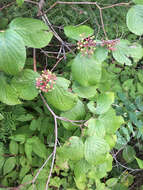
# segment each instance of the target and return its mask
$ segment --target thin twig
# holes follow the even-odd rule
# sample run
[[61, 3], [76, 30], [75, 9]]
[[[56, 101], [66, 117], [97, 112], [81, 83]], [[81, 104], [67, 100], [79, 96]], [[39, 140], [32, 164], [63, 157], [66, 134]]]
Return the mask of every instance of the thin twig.
[[72, 50], [61, 38], [57, 33], [52, 26], [52, 25], [49, 20], [47, 16], [46, 15], [45, 13], [42, 17], [43, 21], [47, 24], [53, 33], [55, 37], [60, 41], [58, 42], [62, 42], [60, 43], [64, 46], [75, 55], [75, 54]]
[[64, 56], [60, 58], [56, 63], [51, 70], [51, 72], [54, 70], [64, 57]]
[[38, 10], [37, 16], [40, 16], [41, 14], [41, 12], [45, 3], [45, 1], [44, 0], [40, 0], [38, 4], [39, 9]]
[[33, 68], [35, 72], [37, 72], [37, 68], [36, 57], [36, 49], [34, 47], [33, 52]]
[[129, 6], [130, 5], [130, 1], [129, 3], [119, 3], [107, 6], [101, 8], [102, 10], [115, 7], [120, 6]]
[[1, 11], [6, 8], [14, 4], [16, 2], [12, 2], [0, 8], [0, 12]]
[[112, 153], [112, 155], [117, 164], [119, 164], [119, 165], [127, 170], [135, 172], [136, 171], [143, 171], [143, 169], [137, 169], [129, 168], [122, 164], [117, 160], [116, 155], [115, 157]]
[[26, 2], [37, 5], [38, 7], [39, 3], [31, 0], [24, 0], [24, 2]]
[[58, 140], [58, 130], [57, 123], [57, 119], [58, 118], [54, 117], [55, 127], [55, 140], [53, 154], [52, 162], [49, 174], [45, 189], [45, 190], [49, 190], [48, 189], [49, 184], [53, 169], [55, 160], [56, 153], [56, 149]]
[[50, 159], [52, 157], [53, 153], [51, 154], [50, 155], [46, 160], [39, 170], [38, 171], [34, 178], [33, 177], [32, 183], [34, 184], [40, 173]]
[[49, 190], [48, 189], [49, 184], [53, 169], [55, 160], [56, 153], [56, 149], [58, 140], [58, 130], [57, 121], [57, 117], [55, 113], [53, 111], [49, 106], [45, 100], [41, 93], [40, 94], [41, 98], [43, 101], [45, 105], [52, 115], [53, 115], [55, 124], [55, 141], [54, 145], [53, 154], [52, 162], [48, 178], [48, 181], [47, 179], [45, 190]]

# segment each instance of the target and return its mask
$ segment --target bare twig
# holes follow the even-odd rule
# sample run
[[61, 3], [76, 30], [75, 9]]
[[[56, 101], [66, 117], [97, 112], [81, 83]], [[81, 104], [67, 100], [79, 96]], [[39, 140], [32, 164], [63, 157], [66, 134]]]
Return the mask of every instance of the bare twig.
[[26, 2], [37, 5], [38, 7], [39, 3], [31, 0], [24, 0], [24, 2]]
[[64, 56], [60, 58], [56, 63], [51, 70], [52, 72], [54, 70], [64, 57]]
[[57, 121], [57, 117], [55, 113], [53, 111], [49, 106], [45, 100], [41, 93], [40, 94], [41, 98], [43, 101], [45, 105], [52, 115], [53, 115], [55, 124], [55, 140], [53, 152], [52, 164], [51, 165], [50, 171], [47, 182], [46, 181], [46, 185], [45, 190], [49, 190], [48, 189], [49, 184], [53, 169], [55, 160], [56, 153], [56, 149], [58, 140], [58, 132]]
[[41, 14], [41, 12], [45, 3], [45, 1], [44, 0], [40, 0], [38, 4], [38, 8], [39, 7], [37, 16], [40, 16]]
[[113, 153], [112, 155], [117, 164], [119, 164], [119, 165], [127, 170], [134, 172], [137, 171], [143, 171], [143, 169], [135, 169], [127, 167], [118, 161], [115, 155]]
[[52, 157], [53, 153], [51, 154], [50, 155], [46, 160], [39, 170], [38, 171], [34, 178], [33, 177], [32, 183], [34, 184], [40, 173], [50, 159]]
[[33, 68], [35, 72], [37, 72], [37, 68], [36, 57], [36, 49], [34, 47], [33, 52]]
[[47, 24], [53, 33], [55, 37], [60, 41], [58, 42], [62, 42], [60, 43], [64, 46], [70, 51], [74, 54], [75, 54], [72, 50], [61, 38], [57, 33], [52, 26], [52, 25], [49, 20], [47, 16], [46, 15], [45, 13], [42, 17], [43, 21]]
[[119, 3], [107, 6], [101, 8], [103, 9], [101, 10], [111, 8], [119, 6], [129, 6], [131, 2], [127, 3]]
[[77, 121], [66, 119], [67, 118], [57, 116], [47, 103], [43, 95], [40, 93], [41, 98], [44, 104], [50, 112], [54, 118], [55, 128], [55, 141], [54, 145], [53, 154], [52, 162], [48, 178], [48, 181], [47, 179], [45, 190], [49, 190], [48, 189], [49, 184], [53, 169], [55, 160], [56, 152], [57, 145], [58, 141], [58, 132], [57, 119], [65, 121], [73, 122], [76, 123], [85, 121], [86, 120], [81, 120]]

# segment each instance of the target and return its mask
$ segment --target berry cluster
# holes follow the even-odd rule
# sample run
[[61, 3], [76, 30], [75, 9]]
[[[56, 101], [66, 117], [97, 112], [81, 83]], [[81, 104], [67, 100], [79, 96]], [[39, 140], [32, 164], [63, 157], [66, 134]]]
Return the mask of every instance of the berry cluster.
[[53, 89], [56, 79], [56, 75], [52, 73], [48, 70], [44, 70], [43, 72], [42, 70], [42, 75], [38, 78], [36, 80], [36, 88], [40, 90], [40, 91], [47, 92], [51, 91]]
[[101, 46], [103, 47], [104, 46], [108, 49], [112, 51], [115, 51], [116, 50], [115, 45], [120, 41], [117, 39], [115, 40], [107, 40], [109, 41], [102, 40]]
[[81, 51], [82, 55], [93, 55], [94, 52], [97, 46], [100, 46], [105, 47], [110, 50], [113, 51], [117, 50], [116, 49], [115, 46], [119, 41], [119, 39], [112, 40], [108, 40], [104, 41], [106, 40], [99, 41], [101, 42], [95, 40], [95, 36], [91, 36], [91, 37], [84, 38], [84, 35], [82, 34], [79, 36], [82, 38], [77, 44], [77, 49], [79, 49]]
[[81, 51], [82, 55], [92, 55], [93, 54], [95, 49], [96, 49], [96, 41], [94, 40], [95, 36], [91, 36], [91, 37], [84, 38], [84, 37], [82, 34], [79, 36], [83, 38], [77, 43], [77, 49], [79, 49]]

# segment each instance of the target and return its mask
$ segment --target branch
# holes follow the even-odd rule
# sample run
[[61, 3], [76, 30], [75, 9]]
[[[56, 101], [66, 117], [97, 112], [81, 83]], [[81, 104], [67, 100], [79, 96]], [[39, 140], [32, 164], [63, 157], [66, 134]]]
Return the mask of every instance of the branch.
[[0, 8], [0, 12], [1, 11], [6, 8], [14, 4], [16, 2], [12, 2]]
[[41, 14], [41, 12], [45, 3], [45, 1], [44, 0], [40, 0], [38, 4], [38, 8], [39, 7], [37, 16], [40, 16]]

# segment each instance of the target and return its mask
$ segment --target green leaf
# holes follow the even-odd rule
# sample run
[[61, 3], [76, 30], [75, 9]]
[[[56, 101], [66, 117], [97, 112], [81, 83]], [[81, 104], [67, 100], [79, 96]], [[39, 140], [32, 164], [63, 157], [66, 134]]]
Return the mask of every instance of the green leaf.
[[8, 30], [0, 32], [0, 70], [5, 72], [8, 74], [14, 75], [21, 71], [23, 68], [25, 63], [26, 55], [26, 51], [24, 43], [22, 38], [14, 31], [10, 29], [8, 29]]
[[121, 63], [122, 64], [131, 65], [132, 63], [130, 59], [129, 59], [130, 57], [134, 59], [135, 63], [136, 62], [142, 58], [143, 54], [143, 49], [140, 45], [136, 43], [132, 44], [130, 44], [130, 42], [126, 40], [120, 40], [120, 42], [115, 45], [115, 49], [117, 50], [113, 51], [112, 52], [113, 56], [117, 62]]
[[43, 144], [39, 138], [35, 136], [34, 136], [30, 139], [29, 139], [28, 143], [32, 145], [32, 151], [37, 155], [42, 158], [46, 159], [47, 153], [47, 149], [45, 145], [46, 144]]
[[124, 122], [123, 118], [120, 116], [116, 116], [116, 115], [115, 111], [111, 108], [107, 111], [109, 112], [103, 113], [105, 114], [100, 115], [99, 119], [104, 126], [105, 126], [106, 132], [108, 134], [114, 134], [119, 127], [120, 129], [121, 124], [125, 123]]
[[105, 158], [106, 153], [109, 152], [110, 149], [109, 146], [104, 139], [99, 137], [93, 136], [89, 137], [88, 137], [85, 142], [85, 147], [84, 152], [85, 158], [90, 164], [94, 164], [94, 165], [102, 163]]
[[15, 157], [11, 157], [7, 159], [4, 165], [3, 170], [4, 175], [12, 171], [14, 168], [16, 164], [16, 158]]
[[49, 30], [48, 26], [44, 24], [41, 20], [30, 18], [17, 18], [13, 20], [12, 20], [10, 24], [9, 23], [9, 27], [17, 32], [23, 39], [26, 46], [36, 48], [40, 48], [45, 47], [49, 43], [52, 38], [53, 35], [52, 32], [47, 31]]
[[75, 161], [82, 159], [84, 155], [84, 145], [81, 139], [82, 138], [80, 138], [76, 136], [71, 136], [73, 137], [70, 137], [69, 141], [65, 143], [63, 147], [61, 149], [62, 152], [64, 157], [68, 158], [66, 159], [77, 160]]
[[20, 99], [19, 101], [18, 96], [14, 88], [6, 82], [6, 78], [5, 77], [1, 75], [0, 78], [0, 85], [1, 83], [0, 88], [0, 101], [6, 104], [11, 105], [21, 104]]
[[26, 138], [27, 137], [23, 134], [18, 134], [16, 135], [10, 136], [10, 139], [15, 140], [13, 141], [20, 142], [22, 144], [25, 142]]
[[[78, 100], [77, 104], [70, 110], [62, 113], [61, 116], [62, 117], [72, 120], [83, 120], [85, 116], [86, 113], [85, 112], [84, 104], [79, 100]], [[73, 130], [76, 129], [77, 125], [75, 124], [77, 123], [73, 124], [70, 122], [61, 121], [63, 125], [66, 129], [72, 130], [73, 128]]]
[[4, 117], [0, 112], [0, 120], [3, 120], [4, 118]]
[[87, 98], [87, 99], [95, 96], [97, 92], [97, 90], [96, 92], [97, 86], [92, 86], [84, 87], [79, 84], [76, 82], [74, 82], [72, 88], [72, 89], [74, 92], [75, 93], [80, 97], [83, 98]]
[[90, 168], [91, 170], [91, 166], [90, 165], [86, 160], [82, 159], [80, 160], [75, 164], [74, 169], [74, 173], [76, 178], [80, 178], [82, 175], [86, 174], [89, 170]]
[[107, 48], [102, 47], [98, 47], [98, 49], [97, 47], [94, 53], [94, 58], [98, 61], [96, 62], [101, 62], [105, 61], [108, 55], [108, 51]]
[[68, 26], [64, 27], [64, 33], [65, 33], [67, 37], [77, 40], [82, 40], [80, 39], [85, 38], [94, 34], [94, 30], [91, 28], [85, 25], [81, 25], [83, 26]]
[[137, 86], [137, 90], [138, 94], [141, 94], [142, 96], [143, 92], [143, 87], [142, 83], [138, 83], [136, 84]]
[[18, 143], [15, 141], [11, 140], [9, 146], [9, 150], [11, 154], [18, 154]]
[[24, 2], [24, 0], [16, 0], [17, 4], [20, 6], [22, 6]]
[[125, 146], [125, 147], [123, 151], [122, 155], [125, 161], [128, 163], [132, 162], [135, 158], [136, 153], [133, 147], [129, 145]]
[[95, 173], [94, 174], [96, 179], [100, 179], [106, 176], [108, 174], [106, 173], [112, 170], [112, 164], [113, 160], [112, 156], [108, 153], [107, 155], [106, 153], [105, 160], [100, 165], [96, 166], [96, 170], [94, 171]]
[[1, 20], [0, 25], [0, 30], [4, 30], [7, 26], [8, 22], [8, 18], [2, 17], [0, 19]]
[[104, 138], [105, 134], [106, 130], [105, 132], [105, 128], [101, 121], [96, 119], [90, 118], [92, 119], [88, 120], [87, 125], [88, 123], [87, 135], [92, 136], [96, 136], [102, 138]]
[[126, 175], [126, 173], [122, 175], [120, 180], [121, 184], [126, 185], [124, 186], [129, 187], [134, 181], [134, 176], [128, 173]]
[[106, 183], [107, 186], [112, 188], [112, 187], [116, 185], [118, 181], [118, 178], [111, 178], [107, 180]]
[[[29, 138], [25, 144], [24, 143], [25, 153], [29, 162], [32, 163], [32, 145], [33, 144], [29, 143]], [[31, 139], [30, 140], [31, 142]]]
[[31, 129], [29, 130], [36, 131], [34, 130], [38, 129], [39, 125], [39, 122], [35, 119], [33, 119], [30, 124], [29, 128]]
[[111, 105], [114, 101], [114, 93], [112, 92], [108, 92], [98, 95], [97, 99], [97, 103], [96, 112], [98, 114], [102, 114], [108, 111]]
[[78, 99], [76, 95], [68, 91], [67, 86], [66, 84], [66, 86], [59, 82], [60, 80], [61, 82], [61, 78], [59, 77], [57, 77], [57, 80], [55, 86], [53, 90], [47, 93], [45, 93], [45, 96], [47, 100], [50, 104], [56, 108], [61, 111], [65, 111], [69, 110], [76, 105]]
[[30, 168], [30, 167], [31, 166], [27, 165], [25, 166], [20, 169], [19, 178], [21, 179], [29, 172]]
[[101, 63], [96, 61], [94, 57], [93, 56], [89, 58], [88, 56], [84, 56], [80, 54], [78, 54], [74, 60], [72, 66], [72, 75], [74, 79], [75, 80], [81, 85], [87, 87], [87, 86], [91, 86], [95, 85], [100, 81], [101, 75]]
[[[31, 174], [29, 174], [25, 176], [24, 177], [21, 183], [22, 184], [24, 184], [28, 182], [32, 181], [33, 177]], [[22, 185], [21, 190], [27, 190], [30, 185], [29, 183], [28, 185], [23, 186]]]
[[113, 188], [113, 190], [128, 190], [128, 187], [124, 186], [123, 184], [117, 183]]
[[134, 0], [132, 1], [136, 4], [143, 4], [143, 0]]
[[122, 86], [125, 91], [128, 91], [132, 88], [133, 84], [133, 80], [135, 79], [129, 79], [125, 81]]
[[92, 112], [94, 114], [96, 114], [95, 102], [94, 101], [90, 101], [87, 105], [87, 106], [91, 113]]
[[23, 114], [25, 115], [21, 115], [16, 118], [17, 121], [21, 121], [21, 122], [33, 120], [32, 119], [35, 117], [31, 114]]
[[117, 139], [116, 135], [109, 135], [107, 134], [104, 139], [105, 139], [108, 144], [109, 144], [111, 150], [116, 144], [117, 140]]
[[137, 74], [139, 81], [143, 83], [143, 70], [138, 70]]
[[140, 169], [143, 169], [143, 160], [139, 159], [140, 158], [135, 157], [136, 160]]
[[29, 69], [25, 69], [16, 76], [13, 78], [11, 83], [14, 89], [16, 90], [19, 97], [25, 100], [31, 100], [35, 98], [38, 94], [38, 90], [36, 88], [36, 79], [39, 75], [38, 73], [33, 71]]
[[142, 35], [143, 33], [143, 5], [134, 5], [136, 6], [132, 6], [129, 10], [127, 14], [126, 20], [127, 24], [128, 27], [130, 31], [137, 35]]

